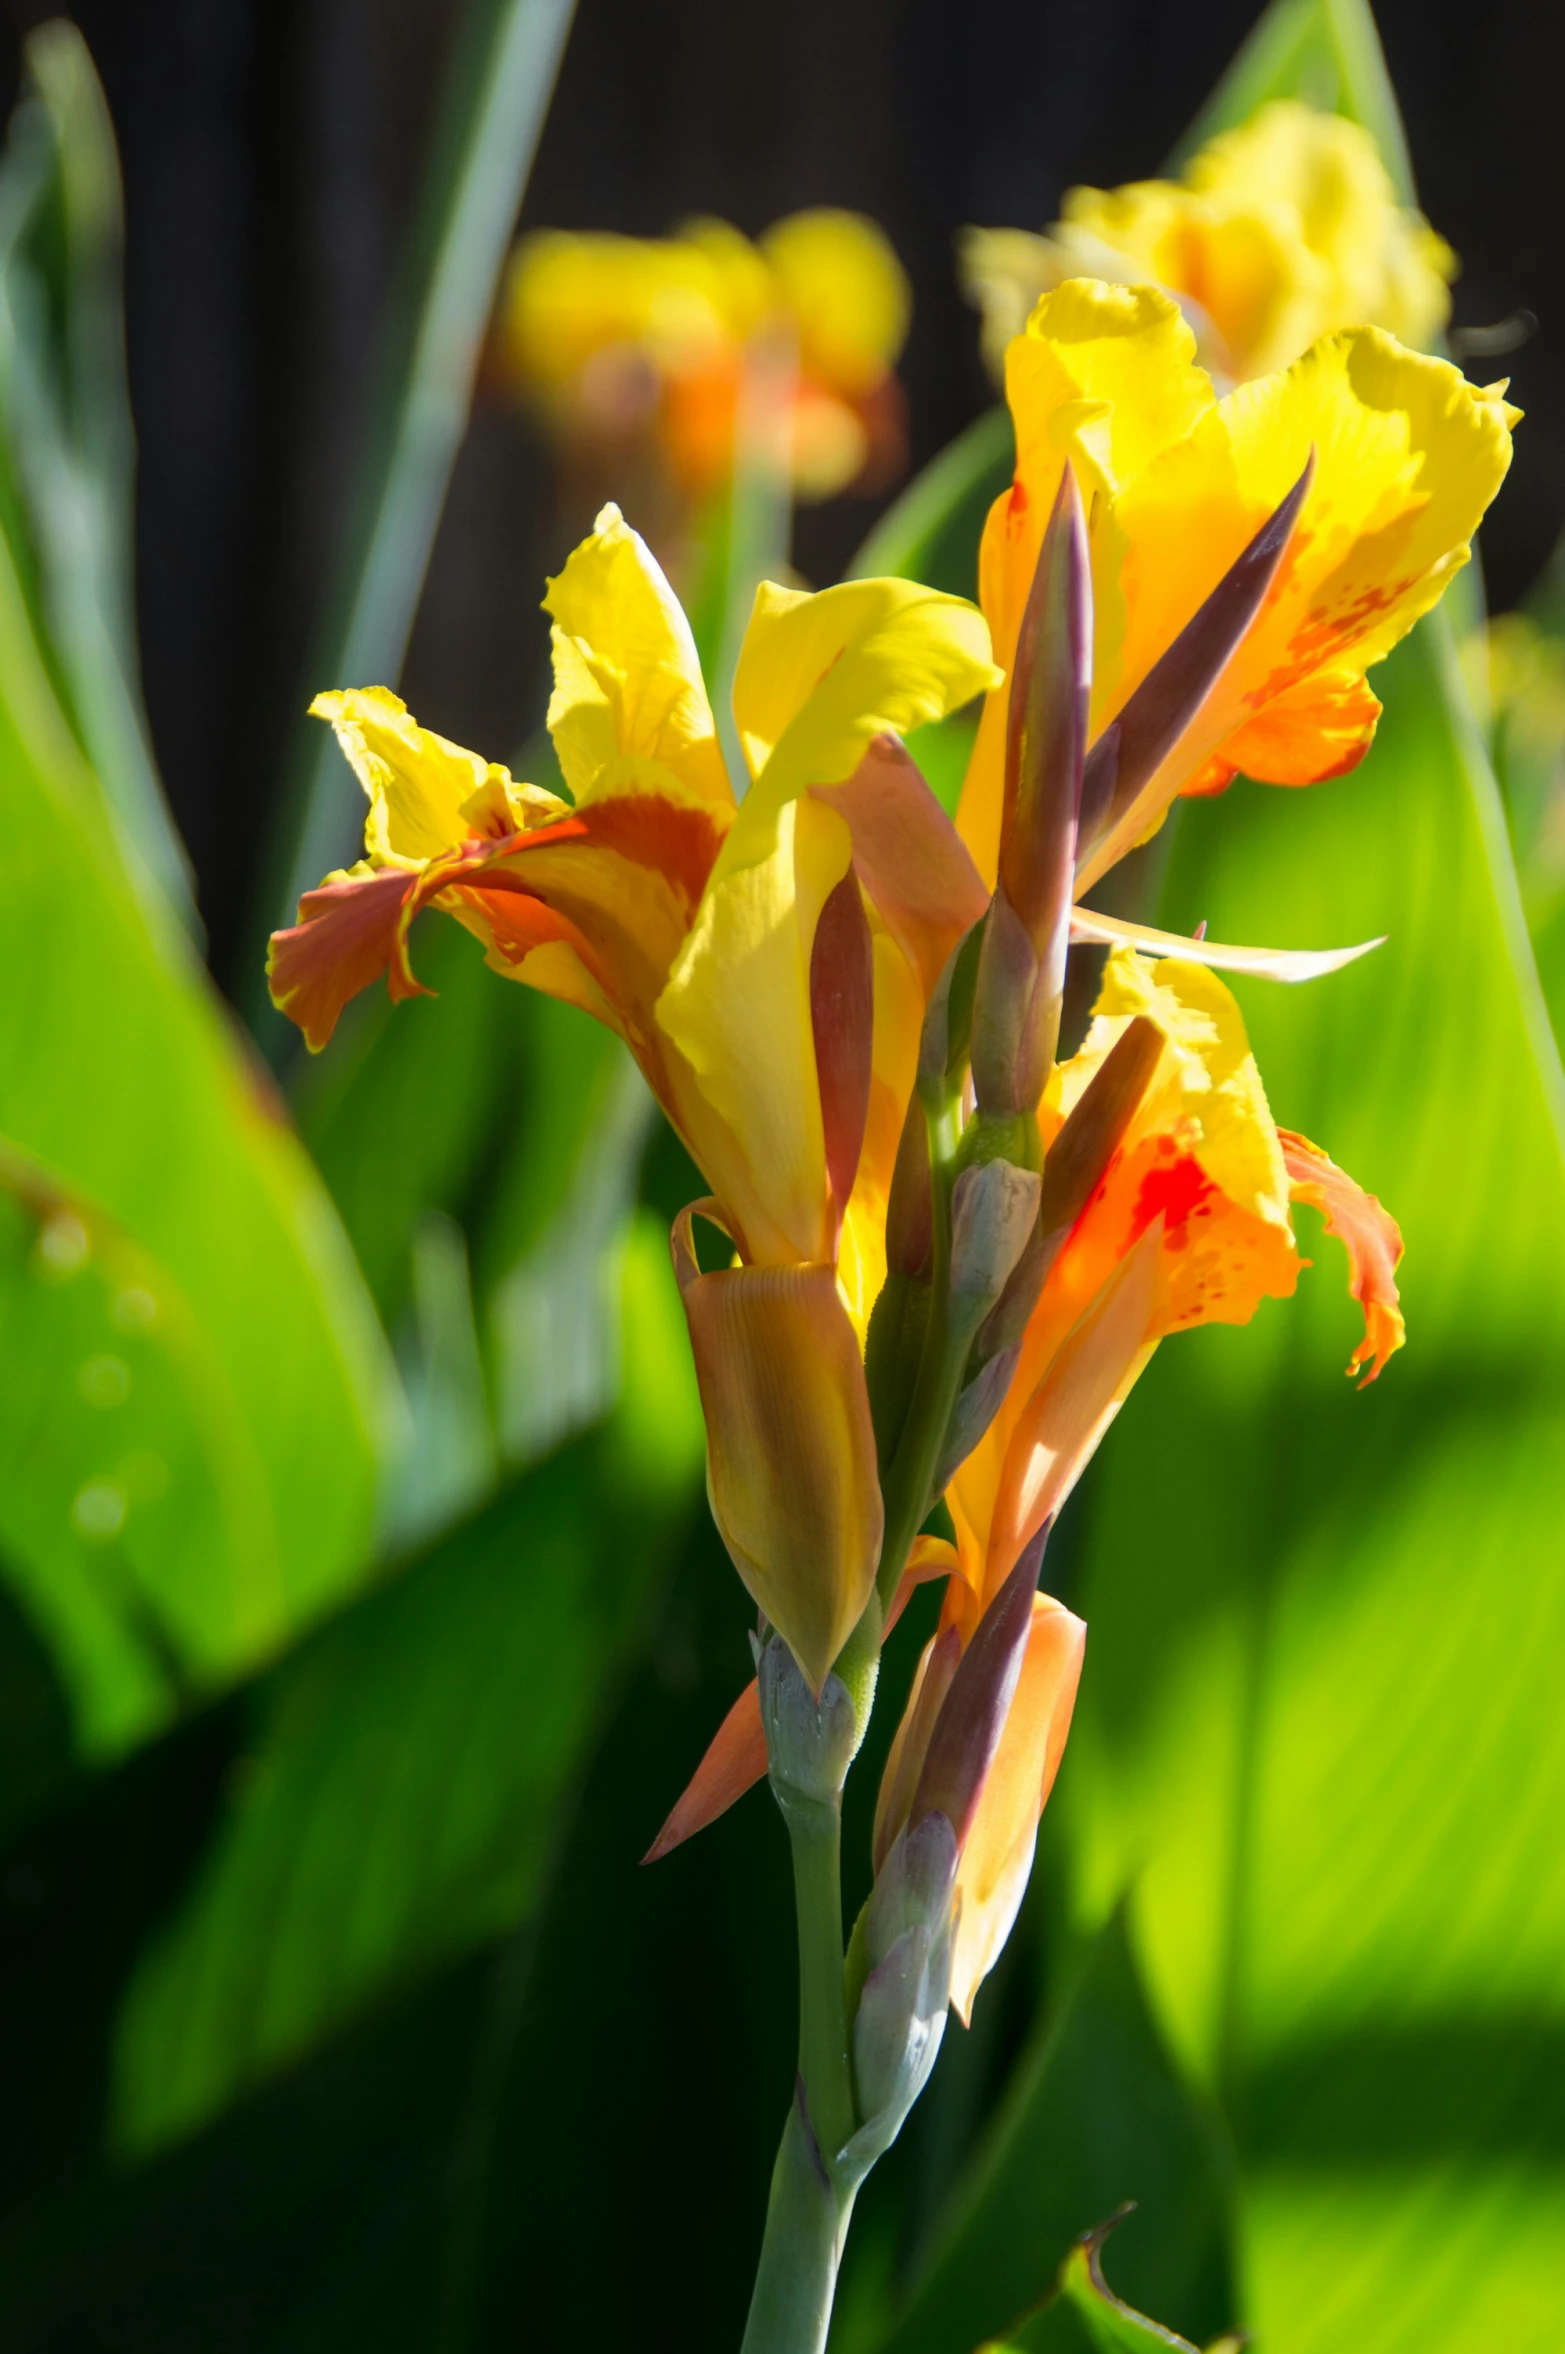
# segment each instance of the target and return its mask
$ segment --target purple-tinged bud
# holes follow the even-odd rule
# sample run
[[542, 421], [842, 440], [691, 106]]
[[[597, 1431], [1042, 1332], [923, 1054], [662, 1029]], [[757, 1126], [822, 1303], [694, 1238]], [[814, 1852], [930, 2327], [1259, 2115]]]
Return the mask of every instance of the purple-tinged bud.
[[1040, 1176], [1001, 1158], [961, 1170], [953, 1189], [950, 1285], [954, 1313], [964, 1321], [986, 1314], [1001, 1295], [1026, 1246], [1036, 1221], [1040, 1192]]
[[872, 1071], [873, 967], [870, 933], [857, 874], [853, 865], [824, 901], [817, 921], [810, 967], [811, 1017], [826, 1160], [835, 1227], [840, 1228], [859, 1165], [869, 1104]]
[[1136, 800], [1188, 728], [1260, 610], [1286, 552], [1313, 477], [1316, 453], [1312, 450], [1299, 479], [1132, 694], [1087, 755], [1080, 799], [1079, 862], [1122, 824]]
[[1020, 1675], [1032, 1624], [1032, 1608], [1049, 1528], [1047, 1522], [1026, 1547], [981, 1620], [958, 1664], [930, 1738], [907, 1820], [916, 1827], [926, 1815], [939, 1811], [953, 1824], [959, 1849], [971, 1824], [984, 1783], [994, 1759]]
[[1032, 1111], [1042, 1091], [1057, 1046], [1069, 935], [1092, 671], [1092, 591], [1085, 518], [1073, 469], [1066, 463], [1020, 626], [1008, 704], [1005, 785], [996, 893], [985, 931], [974, 1013], [972, 1067], [979, 1114], [1001, 1117]]

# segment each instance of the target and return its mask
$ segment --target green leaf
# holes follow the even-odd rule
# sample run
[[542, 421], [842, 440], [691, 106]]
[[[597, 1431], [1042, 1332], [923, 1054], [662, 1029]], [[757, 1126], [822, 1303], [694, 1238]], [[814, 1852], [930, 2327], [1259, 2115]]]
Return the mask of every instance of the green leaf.
[[[418, 226], [376, 377], [380, 403], [368, 434], [343, 561], [310, 687], [396, 683], [451, 472], [466, 425], [480, 350], [571, 21], [573, 0], [469, 0], [458, 35], [422, 200]], [[264, 992], [262, 940], [275, 923], [292, 923], [296, 901], [321, 875], [352, 857], [359, 828], [359, 790], [329, 733], [312, 723], [302, 731], [289, 783], [284, 830], [258, 911], [262, 928], [253, 959], [255, 1018], [264, 1035], [281, 1035]]]
[[1176, 171], [1215, 134], [1247, 121], [1261, 105], [1278, 98], [1295, 98], [1358, 122], [1373, 135], [1402, 203], [1415, 202], [1413, 176], [1405, 136], [1369, 0], [1273, 0], [1175, 151], [1169, 168]]
[[1376, 747], [1356, 775], [1297, 794], [1244, 786], [1181, 819], [1159, 922], [1292, 943], [1390, 933], [1378, 956], [1307, 990], [1246, 988], [1244, 1011], [1277, 1118], [1306, 1130], [1388, 1204], [1403, 1225], [1409, 1346], [1362, 1395], [1340, 1381], [1355, 1321], [1335, 1243], [1322, 1241], [1295, 1302], [1265, 1306], [1248, 1332], [1211, 1329], [1170, 1342], [1117, 1422], [1093, 1479], [1081, 1609], [1092, 1630], [1065, 1804], [1083, 1911], [1109, 1911], [1129, 1888], [1136, 1947], [1165, 2033], [1222, 2100], [1239, 2142], [1245, 2318], [1275, 2354], [1551, 2346], [1565, 2305], [1565, 1889], [1557, 1865], [1565, 1779], [1558, 1690], [1565, 1598], [1557, 1570], [1565, 1494], [1565, 1200], [1560, 1073], [1529, 960], [1499, 811], [1438, 623], [1424, 625], [1375, 677], [1386, 706]]
[[132, 534], [133, 437], [125, 368], [121, 286], [122, 228], [118, 164], [108, 111], [85, 45], [73, 25], [57, 19], [31, 33], [25, 45], [27, 82], [0, 165], [0, 518], [68, 717], [103, 789], [108, 820], [119, 832], [132, 876], [196, 927], [188, 865], [160, 788], [140, 694], [133, 605]]
[[252, 1745], [191, 1896], [148, 1955], [127, 1995], [118, 2044], [116, 2130], [122, 2145], [142, 2151], [181, 2136], [383, 1997], [512, 1923], [537, 1903], [571, 1791], [698, 1492], [703, 1427], [663, 1234], [644, 1217], [625, 1246], [624, 1390], [615, 1416], [532, 1472], [278, 1668], [257, 1694]]
[[1173, 2069], [1147, 2008], [1121, 1921], [1109, 1921], [1083, 1958], [1056, 2017], [1040, 2018], [1011, 2075], [1001, 2107], [949, 2205], [941, 2233], [898, 2324], [883, 2341], [886, 2354], [941, 2354], [1005, 2323], [1049, 2293], [1072, 2244], [1101, 2215], [1131, 2202], [1138, 2210], [1118, 2245], [1131, 2293], [1199, 2330], [1227, 2319], [1232, 2301], [1227, 2275], [1227, 2159], [1215, 2120]]
[[1177, 2354], [1197, 2354], [1190, 2342], [1135, 2311], [1111, 2291], [1100, 2270], [1103, 2244], [1121, 2217], [1115, 2217], [1083, 2237], [1063, 2264], [1057, 2289], [1041, 2309], [979, 2354], [1152, 2354], [1157, 2347], [1177, 2349]]
[[222, 1363], [169, 1273], [92, 1206], [62, 1190], [46, 1171], [0, 1143], [0, 1551], [13, 1592], [42, 1636], [75, 1703], [77, 1740], [87, 1756], [112, 1755], [197, 1692], [213, 1688], [268, 1639], [277, 1575], [263, 1470]]
[[[133, 1611], [123, 1596], [116, 1637], [58, 1657], [82, 1754], [97, 1756], [145, 1736], [177, 1709], [180, 1675], [202, 1691], [251, 1668], [358, 1582], [366, 1564], [377, 1462], [392, 1395], [382, 1341], [326, 1198], [172, 919], [132, 887], [99, 793], [50, 689], [6, 542], [0, 539], [0, 814], [8, 849], [0, 895], [0, 989], [13, 1012], [0, 1039], [0, 1095], [8, 1140], [124, 1263], [145, 1262], [151, 1293], [180, 1302], [185, 1404], [170, 1403], [169, 1448], [183, 1460], [194, 1388], [210, 1394], [203, 1426], [210, 1496], [229, 1499], [214, 1522], [189, 1488], [192, 1521], [218, 1549], [202, 1563], [176, 1509], [127, 1519], [140, 1551], [132, 1595], [160, 1597], [130, 1640]], [[43, 1457], [8, 1440], [17, 1483], [11, 1528], [32, 1532], [12, 1568], [22, 1590], [38, 1594], [71, 1577], [63, 1551], [75, 1543]], [[44, 1344], [57, 1363], [73, 1344], [73, 1296], [53, 1296], [61, 1328]]]

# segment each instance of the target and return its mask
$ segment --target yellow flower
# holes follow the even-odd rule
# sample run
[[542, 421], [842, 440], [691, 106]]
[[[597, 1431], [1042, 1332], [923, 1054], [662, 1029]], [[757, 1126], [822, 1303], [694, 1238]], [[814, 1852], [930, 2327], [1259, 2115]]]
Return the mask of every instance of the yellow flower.
[[983, 313], [985, 354], [999, 375], [1007, 345], [1042, 292], [1075, 276], [1160, 285], [1180, 300], [1197, 334], [1204, 363], [1232, 382], [1283, 368], [1318, 338], [1347, 326], [1379, 325], [1410, 344], [1427, 345], [1446, 321], [1456, 258], [1418, 212], [1400, 205], [1371, 135], [1354, 122], [1284, 99], [1264, 105], [1247, 124], [1217, 136], [1190, 161], [1180, 182], [1144, 181], [1106, 191], [1081, 186], [1066, 192], [1060, 220], [1046, 237], [1013, 230], [969, 231], [961, 252], [966, 288]]
[[[1368, 749], [1380, 708], [1364, 676], [1435, 602], [1468, 555], [1470, 536], [1505, 475], [1516, 416], [1499, 385], [1476, 389], [1450, 363], [1410, 352], [1374, 327], [1327, 336], [1287, 368], [1217, 399], [1179, 307], [1159, 291], [1075, 280], [1044, 297], [1007, 354], [1007, 391], [1018, 439], [1014, 485], [991, 508], [980, 553], [980, 595], [998, 659], [1009, 668], [1045, 525], [1068, 459], [1088, 505], [1095, 618], [1091, 739], [1101, 738], [1269, 518], [1310, 473], [1300, 512], [1263, 603], [1199, 706], [1150, 769], [1085, 816], [1076, 877], [1081, 892], [1159, 824], [1177, 794], [1220, 790], [1236, 772], [1278, 784], [1309, 784], [1350, 770]], [[994, 875], [1002, 805], [1007, 689], [989, 696], [963, 795], [959, 827], [985, 877]]]
[[894, 367], [906, 337], [910, 308], [908, 282], [883, 232], [858, 214], [824, 208], [787, 216], [753, 244], [725, 222], [696, 219], [668, 240], [546, 231], [522, 239], [512, 261], [495, 338], [499, 367], [566, 438], [615, 440], [649, 431], [676, 480], [695, 493], [721, 483], [731, 463], [747, 346], [760, 334], [782, 334], [796, 349], [798, 374], [790, 412], [790, 465], [797, 495], [824, 498], [861, 479], [885, 480], [900, 462], [903, 434]]
[[[986, 895], [950, 824], [895, 738], [981, 692], [995, 679], [983, 618], [966, 603], [901, 581], [855, 581], [814, 596], [763, 584], [738, 663], [733, 708], [749, 771], [736, 802], [687, 620], [645, 546], [611, 506], [549, 589], [556, 677], [548, 722], [573, 803], [514, 782], [507, 771], [418, 727], [398, 698], [379, 688], [317, 697], [370, 800], [365, 861], [304, 896], [297, 926], [273, 936], [273, 997], [319, 1049], [348, 998], [385, 972], [394, 999], [419, 990], [406, 953], [409, 928], [423, 906], [439, 906], [482, 939], [494, 969], [587, 1010], [623, 1037], [718, 1198], [704, 1209], [733, 1238], [742, 1266], [704, 1277], [685, 1229], [675, 1248], [708, 1412], [713, 1507], [746, 1581], [818, 1684], [866, 1600], [880, 1543], [879, 1500], [858, 1336], [883, 1270], [884, 1208], [927, 998], [952, 947], [983, 910]], [[809, 1495], [812, 1515], [777, 1510]]]
[[[1349, 1366], [1371, 1380], [1404, 1337], [1393, 1272], [1402, 1247], [1394, 1221], [1311, 1143], [1274, 1125], [1236, 1003], [1207, 968], [1171, 959], [1156, 967], [1124, 948], [1111, 956], [1092, 1026], [1078, 1054], [1054, 1072], [1038, 1121], [1046, 1154], [1133, 1022], [1150, 1024], [1158, 1042], [1145, 1089], [1106, 1167], [1060, 1235], [998, 1415], [947, 1488], [956, 1548], [925, 1541], [903, 1585], [950, 1572], [940, 1630], [927, 1648], [886, 1773], [877, 1825], [877, 1856], [899, 1828], [936, 1711], [961, 1659], [1025, 1550], [1055, 1516], [1162, 1337], [1205, 1322], [1247, 1323], [1263, 1298], [1290, 1296], [1301, 1267], [1289, 1204], [1302, 1199], [1322, 1209], [1348, 1249], [1351, 1289], [1364, 1307], [1366, 1333]], [[963, 2017], [1008, 1934], [1029, 1872], [1036, 1826], [1063, 1748], [1085, 1632], [1057, 1604], [1039, 1595], [1025, 1665], [961, 1855], [952, 2001]], [[1043, 1228], [1053, 1217], [1046, 1156]]]

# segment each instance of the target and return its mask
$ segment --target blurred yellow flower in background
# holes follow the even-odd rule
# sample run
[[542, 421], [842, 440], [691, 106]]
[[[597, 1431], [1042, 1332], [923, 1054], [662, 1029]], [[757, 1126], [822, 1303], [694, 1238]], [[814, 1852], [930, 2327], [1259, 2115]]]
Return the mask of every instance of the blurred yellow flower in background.
[[1283, 368], [1318, 338], [1346, 326], [1379, 325], [1411, 345], [1426, 347], [1446, 321], [1457, 257], [1417, 211], [1400, 204], [1372, 137], [1360, 125], [1289, 99], [1264, 105], [1247, 124], [1214, 138], [1189, 162], [1180, 181], [1148, 180], [1110, 190], [1074, 187], [1062, 199], [1061, 219], [1043, 236], [1016, 229], [968, 230], [961, 245], [963, 287], [982, 313], [984, 353], [995, 376], [1003, 372], [1004, 352], [1042, 293], [1074, 276], [1159, 285], [1176, 296], [1196, 332], [1202, 362], [1231, 383]]
[[575, 445], [651, 442], [682, 489], [697, 495], [718, 487], [731, 466], [748, 349], [766, 338], [792, 352], [798, 372], [789, 407], [788, 464], [794, 496], [821, 500], [855, 485], [880, 486], [899, 472], [905, 453], [902, 399], [893, 371], [908, 331], [911, 301], [907, 279], [883, 231], [856, 213], [823, 207], [788, 215], [754, 243], [724, 221], [697, 218], [666, 240], [549, 230], [525, 236], [513, 255], [496, 329], [495, 364], [500, 377], [535, 406], [556, 438]]

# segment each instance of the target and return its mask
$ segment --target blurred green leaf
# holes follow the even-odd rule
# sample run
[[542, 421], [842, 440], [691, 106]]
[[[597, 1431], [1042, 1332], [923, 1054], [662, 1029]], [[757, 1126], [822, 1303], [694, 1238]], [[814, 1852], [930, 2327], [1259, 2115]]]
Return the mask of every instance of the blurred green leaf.
[[1008, 410], [1002, 403], [983, 414], [919, 473], [876, 524], [849, 567], [849, 578], [902, 576], [951, 593], [972, 597], [976, 592], [976, 556], [983, 523], [993, 499], [1009, 484], [1015, 461], [1014, 437]]
[[1176, 149], [1169, 166], [1176, 171], [1215, 134], [1244, 122], [1262, 105], [1278, 98], [1295, 98], [1360, 123], [1374, 137], [1402, 203], [1415, 202], [1412, 170], [1400, 114], [1368, 0], [1273, 0]]
[[[229, 1500], [222, 1557], [206, 1564], [198, 1597], [179, 1508], [126, 1521], [146, 1533], [136, 1591], [159, 1595], [161, 1616], [144, 1615], [133, 1652], [126, 1602], [117, 1641], [60, 1661], [81, 1750], [96, 1756], [154, 1730], [178, 1705], [173, 1660], [199, 1689], [251, 1668], [363, 1576], [379, 1450], [393, 1394], [383, 1344], [325, 1194], [239, 1045], [178, 927], [132, 888], [96, 784], [62, 716], [36, 645], [7, 544], [0, 540], [0, 815], [9, 848], [0, 893], [0, 988], [12, 1013], [0, 1038], [0, 1120], [11, 1143], [122, 1257], [145, 1261], [153, 1290], [183, 1302], [191, 1365], [206, 1360], [208, 1476]], [[17, 1498], [12, 1526], [67, 1533], [41, 1460], [32, 1449], [18, 1461], [18, 1478], [40, 1480], [35, 1499]], [[159, 1658], [144, 1639], [179, 1597], [183, 1631]], [[52, 1577], [52, 1551], [13, 1566], [33, 1587]], [[169, 1448], [183, 1451], [188, 1415], [169, 1430]], [[54, 1301], [61, 1318], [77, 1314], [62, 1291]]]
[[1049, 2292], [1074, 2241], [1104, 2215], [1132, 2201], [1138, 2210], [1116, 2242], [1129, 2294], [1203, 2333], [1228, 2320], [1232, 2302], [1226, 2252], [1228, 2169], [1222, 2137], [1206, 2106], [1192, 2096], [1172, 2066], [1149, 2014], [1121, 1921], [1114, 1919], [1093, 1940], [1055, 2017], [1039, 2019], [1010, 2077], [1005, 2097], [947, 2211], [942, 2230], [898, 2323], [882, 2341], [887, 2354], [943, 2354], [999, 2329]]
[[126, 379], [121, 289], [122, 233], [118, 162], [107, 108], [86, 47], [74, 26], [58, 19], [31, 32], [25, 44], [27, 86], [10, 128], [0, 172], [0, 519], [65, 711], [97, 778], [134, 881], [158, 894], [195, 928], [189, 868], [159, 784], [139, 687], [132, 576], [133, 439]]
[[78, 1741], [87, 1755], [111, 1755], [265, 1647], [276, 1623], [279, 1577], [263, 1470], [221, 1361], [168, 1273], [91, 1206], [61, 1190], [46, 1172], [0, 1143], [0, 1547], [14, 1592], [40, 1631], [74, 1701]]
[[[375, 381], [378, 392], [342, 563], [310, 687], [396, 684], [450, 475], [466, 425], [478, 359], [571, 21], [573, 0], [469, 0], [458, 33], [423, 192], [419, 221]], [[258, 1034], [281, 1035], [265, 991], [262, 944], [273, 924], [292, 922], [298, 897], [355, 852], [360, 793], [329, 732], [311, 723], [300, 732], [276, 855], [258, 909], [260, 931], [250, 969]]]
[[145, 2150], [188, 2132], [246, 2087], [310, 2050], [371, 2002], [511, 1923], [536, 1902], [569, 1796], [697, 1494], [703, 1435], [684, 1329], [661, 1231], [644, 1217], [624, 1246], [623, 1390], [612, 1419], [540, 1466], [277, 1669], [258, 1695], [252, 1748], [190, 1901], [150, 1953], [127, 1997], [119, 2045], [115, 2131], [124, 2146]]
[[1357, 775], [1296, 795], [1245, 786], [1182, 817], [1159, 921], [1186, 932], [1200, 918], [1284, 944], [1390, 932], [1378, 956], [1307, 990], [1247, 988], [1245, 1012], [1276, 1116], [1309, 1132], [1395, 1211], [1405, 1233], [1408, 1348], [1363, 1395], [1339, 1382], [1355, 1318], [1330, 1241], [1294, 1303], [1266, 1307], [1247, 1333], [1212, 1328], [1169, 1345], [1119, 1419], [1093, 1481], [1082, 1611], [1092, 1629], [1065, 1802], [1081, 1907], [1090, 1918], [1130, 1895], [1135, 1943], [1164, 2031], [1222, 2100], [1239, 2144], [1245, 2317], [1276, 2354], [1556, 2346], [1565, 2303], [1565, 1895], [1557, 1849], [1565, 1786], [1557, 1669], [1565, 1642], [1565, 1209], [1560, 1074], [1531, 968], [1497, 800], [1438, 624], [1425, 624], [1376, 676], [1386, 707], [1378, 743]]

